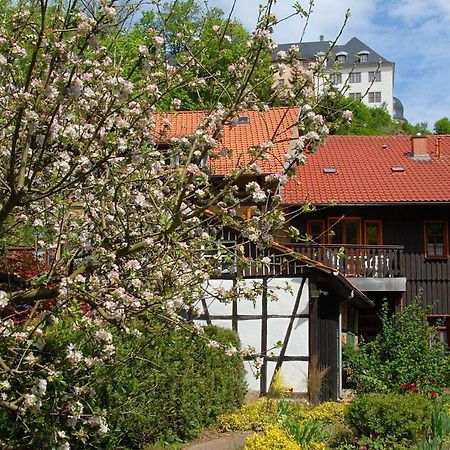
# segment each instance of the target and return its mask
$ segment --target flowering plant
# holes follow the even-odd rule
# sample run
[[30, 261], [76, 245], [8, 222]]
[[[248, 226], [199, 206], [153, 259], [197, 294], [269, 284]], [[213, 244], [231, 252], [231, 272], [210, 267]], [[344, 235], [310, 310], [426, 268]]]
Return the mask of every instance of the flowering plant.
[[[257, 28], [248, 40], [248, 52], [230, 70], [232, 78], [226, 87], [202, 75], [202, 57], [199, 53], [172, 65], [164, 30], [147, 30], [145, 44], [141, 43], [124, 56], [115, 45], [138, 5], [107, 0], [83, 5], [55, 0], [8, 2], [0, 14], [0, 234], [2, 245], [23, 244], [17, 236], [30, 235], [36, 254], [54, 255], [31, 278], [23, 276], [9, 263], [1, 266], [0, 307], [0, 420], [6, 417], [20, 429], [15, 440], [3, 434], [0, 444], [33, 447], [41, 432], [50, 437], [54, 448], [65, 449], [98, 445], [109, 431], [107, 408], [98, 402], [96, 388], [105, 380], [96, 371], [111, 371], [138, 356], [139, 348], [130, 347], [129, 357], [118, 359], [117, 343], [138, 340], [143, 326], [150, 329], [161, 320], [175, 327], [187, 327], [193, 334], [204, 337], [201, 327], [188, 320], [205, 297], [205, 282], [222, 266], [224, 254], [233, 253], [241, 265], [250, 263], [242, 251], [242, 242], [233, 249], [225, 248], [217, 237], [234, 222], [236, 209], [250, 200], [258, 205], [252, 216], [242, 222], [242, 239], [266, 247], [271, 245], [273, 229], [284, 225], [285, 218], [280, 206], [280, 189], [306, 151], [323, 141], [328, 129], [323, 118], [314, 113], [315, 102], [313, 76], [319, 65], [307, 72], [293, 70], [290, 97], [303, 105], [294, 122], [288, 125], [297, 144], [289, 147], [283, 171], [262, 184], [251, 181], [240, 193], [237, 183], [245, 173], [255, 173], [257, 163], [270, 157], [281, 131], [249, 152], [249, 158], [218, 185], [211, 176], [210, 167], [219, 156], [216, 147], [225, 127], [245, 109], [265, 111], [269, 106], [254, 95], [253, 70], [262, 51], [273, 50], [272, 30], [277, 21], [271, 12], [273, 0], [260, 10]], [[217, 101], [207, 110], [191, 135], [166, 140], [172, 121], [161, 109], [179, 110], [184, 103], [170, 94], [180, 86], [206, 85], [229, 97], [227, 108]], [[67, 327], [65, 348], [56, 347], [52, 327], [60, 321]], [[280, 70], [298, 63], [293, 50], [275, 70]], [[233, 356], [238, 349], [211, 342], [209, 346]], [[241, 289], [238, 282], [232, 295], [254, 297], [252, 289]], [[16, 321], [22, 304], [29, 310], [23, 321]], [[261, 251], [261, 267], [270, 264]], [[232, 44], [219, 34], [214, 39]], [[226, 302], [231, 294], [224, 292]]]

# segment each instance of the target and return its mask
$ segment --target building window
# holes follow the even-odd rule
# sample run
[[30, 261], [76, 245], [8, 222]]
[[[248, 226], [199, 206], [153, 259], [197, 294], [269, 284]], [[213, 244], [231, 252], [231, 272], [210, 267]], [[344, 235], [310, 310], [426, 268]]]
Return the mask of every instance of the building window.
[[380, 82], [381, 80], [381, 72], [379, 71], [369, 71], [368, 76], [368, 81], [370, 82], [374, 81], [375, 82]]
[[346, 61], [346, 55], [344, 54], [340, 54], [336, 56], [338, 57], [336, 58], [339, 63], [345, 63]]
[[329, 240], [329, 244], [361, 244], [361, 219], [357, 217], [341, 218], [332, 217], [328, 219], [328, 225], [331, 230]]
[[366, 245], [382, 245], [382, 222], [378, 220], [373, 220], [369, 221], [365, 221], [364, 226], [364, 236]]
[[285, 80], [285, 79], [280, 78], [278, 81], [278, 86], [280, 87], [284, 87], [286, 83]]
[[349, 93], [348, 96], [350, 99], [355, 100], [361, 100], [361, 93], [355, 92], [357, 93]]
[[431, 326], [435, 327], [437, 334], [437, 339], [444, 345], [446, 349], [450, 349], [450, 316], [428, 316], [427, 318]]
[[369, 92], [369, 94], [368, 99], [369, 103], [380, 103], [381, 101], [381, 92]]
[[368, 54], [366, 53], [363, 53], [359, 54], [359, 62], [362, 63], [367, 63], [368, 61]]
[[323, 220], [308, 220], [307, 225], [307, 233], [312, 239], [314, 243], [318, 243], [323, 244], [325, 243], [325, 221]]
[[424, 221], [424, 234], [425, 258], [448, 258], [448, 226], [447, 221]]
[[331, 80], [335, 85], [343, 83], [342, 82], [342, 74], [338, 73], [340, 74], [332, 74], [331, 76]]
[[349, 78], [348, 79], [349, 83], [360, 83], [361, 81], [361, 72], [353, 72], [349, 74]]

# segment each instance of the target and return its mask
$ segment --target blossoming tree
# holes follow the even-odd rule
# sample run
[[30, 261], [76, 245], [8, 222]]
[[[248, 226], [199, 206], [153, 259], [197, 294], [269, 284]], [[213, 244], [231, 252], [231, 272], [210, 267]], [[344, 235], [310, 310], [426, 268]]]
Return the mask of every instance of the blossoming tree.
[[[130, 50], [135, 59], [123, 64], [123, 52], [115, 52], [115, 42], [123, 37], [129, 17], [138, 5], [110, 0], [88, 2], [49, 0], [27, 0], [7, 3], [0, 13], [0, 236], [2, 248], [0, 303], [0, 408], [16, 415], [23, 428], [22, 448], [33, 448], [33, 430], [46, 430], [55, 448], [68, 449], [72, 443], [95, 444], [108, 432], [108, 411], [100, 410], [95, 401], [95, 368], [127, 363], [116, 359], [115, 340], [124, 337], [131, 341], [158, 320], [202, 332], [184, 319], [204, 294], [202, 286], [230, 248], [220, 245], [220, 229], [232, 223], [236, 207], [250, 198], [264, 207], [241, 226], [253, 229], [248, 238], [269, 245], [272, 229], [283, 226], [284, 216], [280, 210], [279, 185], [309, 150], [320, 143], [328, 131], [325, 122], [313, 111], [321, 99], [314, 96], [314, 74], [320, 70], [320, 61], [304, 71], [296, 58], [298, 49], [281, 55], [271, 70], [280, 71], [294, 65], [292, 88], [286, 93], [301, 106], [301, 114], [293, 125], [302, 135], [285, 159], [286, 173], [271, 176], [270, 192], [254, 181], [246, 187], [246, 196], [236, 195], [236, 181], [260, 159], [268, 157], [277, 136], [252, 151], [251, 162], [223, 179], [219, 187], [211, 182], [207, 160], [212, 163], [223, 126], [245, 109], [263, 109], [269, 107], [257, 98], [253, 74], [261, 52], [273, 50], [271, 33], [278, 20], [271, 12], [273, 0], [260, 10], [258, 24], [247, 45], [247, 53], [230, 67], [225, 86], [215, 73], [207, 79], [201, 77], [202, 53], [189, 52], [189, 41], [184, 35], [187, 51], [174, 64], [165, 45], [164, 30], [147, 30], [146, 44]], [[161, 147], [158, 140], [172, 124], [157, 111], [180, 86], [203, 86], [209, 83], [222, 93], [191, 136], [171, 141], [171, 154], [177, 154], [176, 166]], [[26, 281], [8, 264], [7, 246], [26, 242], [25, 236], [31, 236], [39, 253], [49, 260], [39, 274]], [[59, 354], [52, 353], [51, 326], [69, 317], [78, 337]], [[170, 105], [173, 111], [184, 107], [176, 97]], [[218, 43], [227, 30], [216, 29]], [[220, 104], [220, 96], [227, 96], [227, 109]], [[8, 445], [7, 437], [1, 437], [0, 444]], [[221, 349], [232, 354], [234, 349]]]

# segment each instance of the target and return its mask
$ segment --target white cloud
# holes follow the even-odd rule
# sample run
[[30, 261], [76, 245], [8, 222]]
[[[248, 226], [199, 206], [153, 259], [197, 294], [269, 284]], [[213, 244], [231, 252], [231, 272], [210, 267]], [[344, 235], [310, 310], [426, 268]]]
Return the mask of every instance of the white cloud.
[[[450, 0], [316, 0], [313, 13], [304, 40], [318, 40], [322, 33], [326, 40], [333, 40], [342, 25], [347, 8], [351, 9], [351, 16], [339, 42], [344, 43], [354, 35], [387, 59], [396, 63], [395, 86], [395, 94], [405, 105], [405, 116], [413, 123], [427, 121], [431, 129], [436, 120], [443, 116], [450, 116], [450, 83], [448, 74], [450, 70]], [[278, 43], [295, 42], [300, 38], [304, 22], [298, 18], [293, 18], [281, 23], [275, 31], [274, 38]], [[236, 0], [235, 16], [250, 30], [255, 26], [259, 3], [264, 0]], [[296, 0], [278, 0], [274, 10], [279, 18], [289, 15]], [[210, 6], [218, 6], [228, 13], [232, 3], [230, 0], [210, 0]], [[308, 4], [306, 0], [302, 4]]]

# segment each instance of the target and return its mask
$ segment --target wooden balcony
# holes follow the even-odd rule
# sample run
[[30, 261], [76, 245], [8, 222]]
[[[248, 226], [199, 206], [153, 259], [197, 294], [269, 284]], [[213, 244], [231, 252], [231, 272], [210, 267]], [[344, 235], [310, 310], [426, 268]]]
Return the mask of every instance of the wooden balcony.
[[405, 269], [404, 246], [380, 245], [375, 246], [370, 245], [328, 244], [321, 245], [317, 244], [306, 245], [302, 243], [289, 243], [288, 246], [298, 252], [314, 260], [322, 263], [337, 270], [344, 275], [348, 277], [391, 278], [405, 277]]

